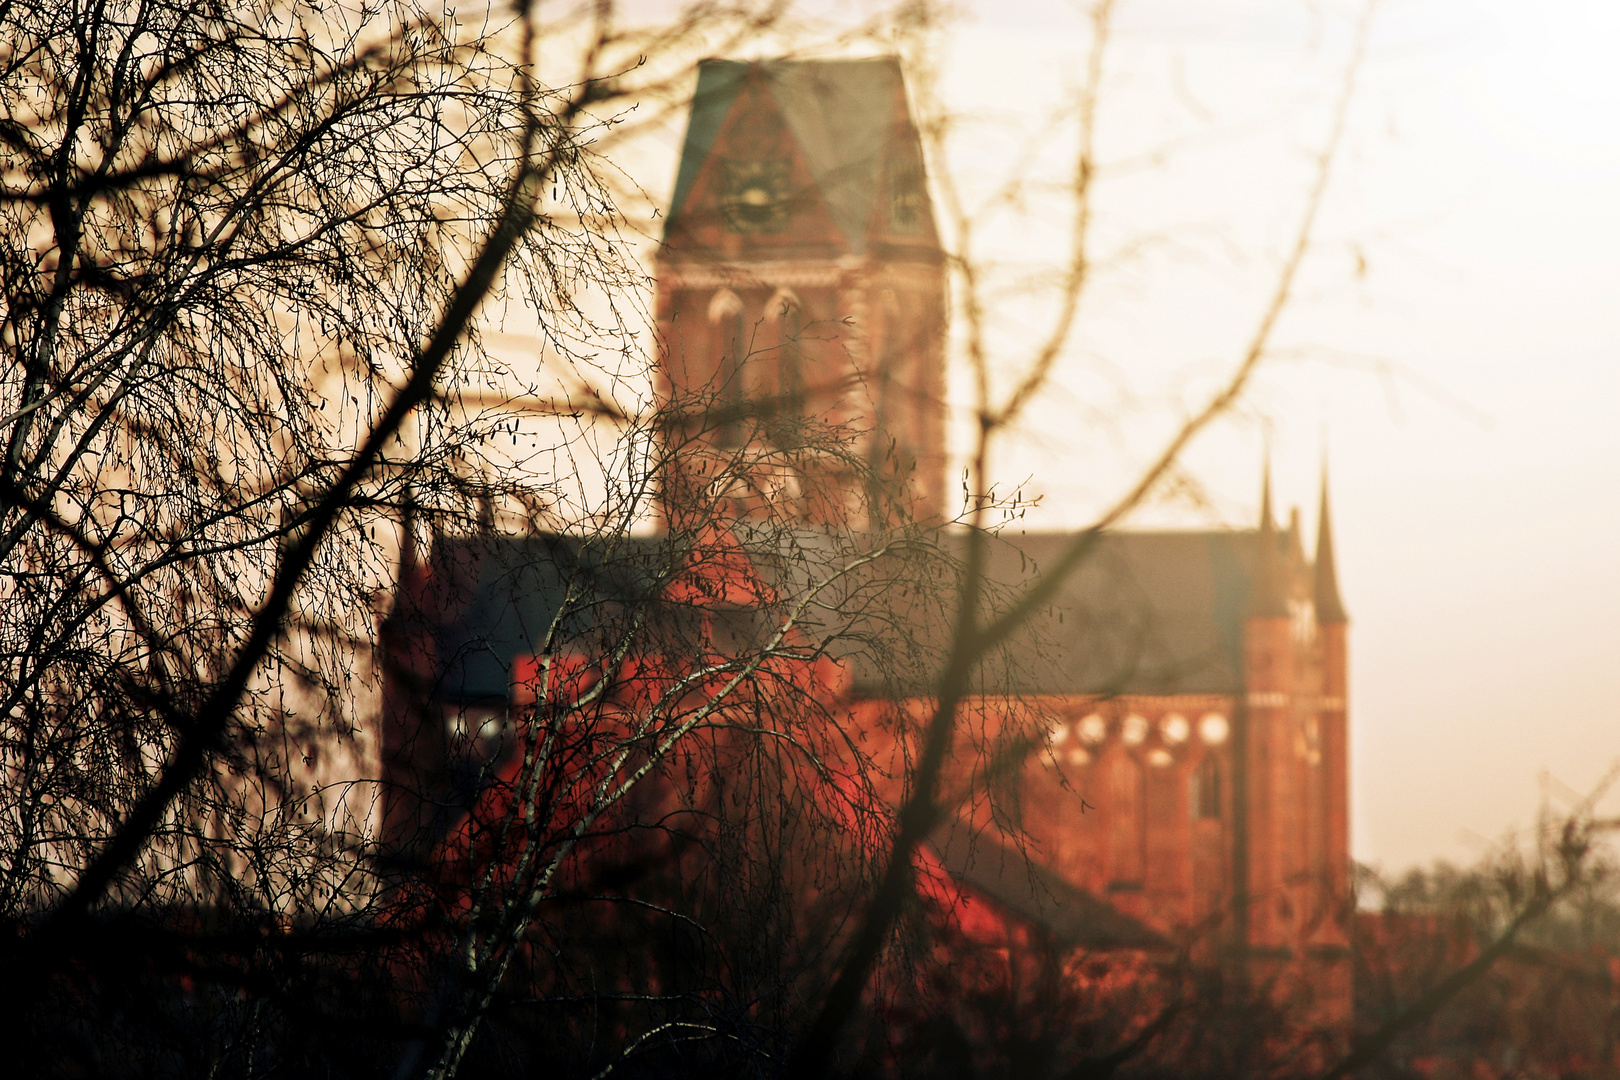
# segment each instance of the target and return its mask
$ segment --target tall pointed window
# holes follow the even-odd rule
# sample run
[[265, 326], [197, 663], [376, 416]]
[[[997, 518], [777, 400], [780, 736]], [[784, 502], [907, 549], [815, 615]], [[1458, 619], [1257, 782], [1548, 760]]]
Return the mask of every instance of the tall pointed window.
[[744, 425], [744, 383], [743, 366], [747, 358], [747, 340], [743, 306], [736, 294], [728, 290], [718, 291], [710, 305], [711, 338], [717, 359], [714, 379], [705, 396], [711, 412], [709, 427], [715, 434], [718, 446], [731, 447], [741, 444]]
[[773, 413], [777, 444], [785, 446], [796, 445], [799, 439], [799, 427], [805, 416], [804, 355], [802, 341], [804, 322], [800, 301], [790, 290], [778, 290], [769, 302], [766, 313], [775, 343], [774, 362]]
[[1123, 755], [1113, 761], [1110, 779], [1110, 807], [1112, 862], [1112, 884], [1116, 886], [1139, 886], [1144, 878], [1146, 846], [1146, 788], [1143, 764], [1133, 756]]
[[1221, 817], [1221, 772], [1218, 761], [1214, 754], [1206, 754], [1191, 775], [1189, 781], [1189, 804], [1192, 818], [1196, 820], [1213, 820]]

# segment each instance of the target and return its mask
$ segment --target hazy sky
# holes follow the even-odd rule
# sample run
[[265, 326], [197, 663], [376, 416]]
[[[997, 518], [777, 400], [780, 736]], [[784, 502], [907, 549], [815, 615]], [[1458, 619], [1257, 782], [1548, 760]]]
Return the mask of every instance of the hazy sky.
[[[1533, 825], [1545, 785], [1556, 809], [1597, 781], [1620, 752], [1620, 307], [1620, 5], [1594, 0], [1384, 0], [1347, 139], [1306, 274], [1244, 408], [1199, 439], [1186, 461], [1208, 502], [1153, 506], [1137, 523], [1250, 525], [1255, 519], [1263, 444], [1268, 439], [1281, 504], [1300, 503], [1313, 530], [1321, 452], [1330, 454], [1341, 580], [1352, 623], [1353, 847], [1358, 858], [1393, 869], [1442, 857], [1467, 862], [1514, 829]], [[1241, 354], [1292, 234], [1345, 58], [1355, 0], [1121, 0], [1102, 104], [1095, 254], [1103, 259], [1074, 345], [1020, 436], [1001, 451], [997, 471], [1044, 496], [1029, 526], [1060, 529], [1086, 524]], [[962, 115], [949, 161], [969, 193], [985, 191], [1031, 137], [1043, 147], [1026, 175], [1051, 176], [1073, 156], [1062, 125], [1039, 134], [1086, 50], [1085, 20], [1062, 0], [963, 0], [943, 56], [943, 94]], [[1058, 203], [1031, 188], [1024, 218], [987, 221], [984, 250], [1000, 258], [1009, 288], [997, 300], [1003, 376], [1010, 378], [1042, 315], [1026, 286], [1068, 228]], [[681, 130], [675, 124], [620, 156], [655, 201], [668, 196]], [[966, 404], [970, 386], [957, 372], [952, 398]]]
[[[1546, 770], [1556, 808], [1594, 783], [1620, 754], [1620, 315], [1620, 6], [1579, 0], [1386, 0], [1311, 270], [1245, 411], [1199, 442], [1189, 461], [1213, 508], [1162, 508], [1142, 520], [1252, 520], [1263, 440], [1269, 435], [1279, 495], [1313, 520], [1321, 447], [1329, 449], [1344, 595], [1352, 616], [1354, 853], [1391, 869], [1440, 857], [1466, 861], [1511, 830], [1534, 823]], [[1114, 266], [1092, 299], [1081, 343], [1020, 445], [1002, 456], [1007, 475], [1029, 475], [1046, 502], [1032, 523], [1049, 527], [1081, 525], [1239, 351], [1296, 218], [1345, 51], [1351, 6], [1283, 0], [1124, 0], [1098, 147], [1104, 161], [1134, 161], [1157, 145], [1171, 149], [1163, 166], [1106, 172], [1097, 199], [1105, 248], [1151, 237], [1148, 254]], [[1031, 2], [980, 4], [958, 24], [947, 91], [987, 122], [1016, 128], [1075, 73], [1085, 31], [1071, 6]], [[981, 172], [997, 135], [962, 136], [958, 168]], [[1039, 249], [1039, 234], [1024, 230], [1017, 244]]]

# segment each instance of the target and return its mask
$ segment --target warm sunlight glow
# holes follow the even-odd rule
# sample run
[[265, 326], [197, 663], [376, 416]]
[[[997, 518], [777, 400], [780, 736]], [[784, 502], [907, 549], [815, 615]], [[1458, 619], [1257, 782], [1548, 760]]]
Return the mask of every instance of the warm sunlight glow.
[[1495, 48], [1472, 64], [1459, 81], [1461, 104], [1468, 114], [1465, 123], [1507, 167], [1579, 177], [1620, 172], [1620, 67], [1615, 64], [1616, 45], [1620, 40], [1620, 7], [1595, 0], [1564, 0], [1544, 5], [1491, 4], [1497, 26]]

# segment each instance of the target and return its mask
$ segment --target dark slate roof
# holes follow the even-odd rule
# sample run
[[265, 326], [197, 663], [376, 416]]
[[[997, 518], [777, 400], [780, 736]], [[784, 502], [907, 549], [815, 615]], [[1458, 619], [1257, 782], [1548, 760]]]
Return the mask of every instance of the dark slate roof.
[[[438, 659], [436, 697], [453, 703], [507, 698], [513, 659], [538, 652], [557, 620], [556, 639], [571, 643], [610, 631], [619, 612], [654, 602], [675, 561], [666, 542], [649, 538], [618, 537], [594, 539], [546, 535], [529, 538], [435, 538], [430, 558], [427, 590], [418, 598], [404, 598], [394, 614], [397, 622], [415, 624], [431, 633]], [[678, 618], [673, 609], [665, 617]]]
[[894, 137], [893, 104], [903, 85], [899, 62], [894, 56], [867, 59], [745, 62], [712, 59], [701, 62], [666, 231], [677, 220], [750, 69], [761, 72], [799, 147], [829, 211], [855, 251], [862, 250], [880, 182], [883, 156]]
[[929, 842], [952, 878], [1022, 922], [1045, 931], [1059, 945], [1097, 950], [1170, 948], [1170, 942], [1160, 934], [1101, 899], [1073, 885], [1039, 863], [982, 832], [976, 835], [964, 824], [955, 823], [938, 831]]
[[[1035, 694], [1234, 694], [1242, 691], [1242, 631], [1253, 580], [1259, 534], [1253, 531], [1108, 532], [1046, 607], [985, 664], [974, 683], [983, 691]], [[441, 662], [440, 696], [457, 701], [505, 697], [513, 658], [538, 651], [571, 588], [575, 597], [557, 630], [558, 641], [573, 649], [622, 625], [624, 611], [652, 604], [650, 643], [661, 634], [677, 649], [689, 642], [691, 609], [667, 599], [662, 590], [688, 557], [667, 539], [542, 537], [439, 540], [434, 544], [428, 592], [397, 607], [394, 619], [430, 630]], [[805, 630], [812, 641], [830, 637], [829, 651], [850, 663], [857, 691], [869, 695], [926, 694], [946, 654], [954, 596], [953, 575], [964, 537], [949, 534], [939, 539], [938, 554], [902, 567], [880, 562], [841, 582]], [[838, 560], [850, 541], [807, 529], [754, 542], [742, 535], [760, 577], [788, 598]], [[993, 609], [1037, 580], [1074, 538], [1065, 532], [990, 538], [987, 571]], [[733, 610], [724, 615], [739, 649], [773, 616]], [[1308, 568], [1296, 567], [1296, 592], [1309, 596]]]
[[[1051, 604], [1035, 616], [987, 665], [977, 681], [985, 688], [1048, 694], [1108, 694], [1235, 693], [1242, 689], [1242, 628], [1251, 588], [1257, 543], [1255, 532], [1219, 531], [1136, 532], [1104, 533], [1085, 562], [1065, 580]], [[1056, 562], [1075, 536], [1068, 533], [1032, 533], [990, 539], [986, 574], [1004, 601], [1027, 587]], [[856, 683], [869, 692], [881, 692], [875, 683], [859, 676]]]
[[[690, 657], [698, 635], [699, 606], [710, 646], [740, 656], [775, 628], [776, 613], [668, 586], [677, 578], [689, 583], [709, 569], [724, 574], [732, 555], [711, 545], [695, 552], [690, 542], [661, 537], [544, 535], [532, 537], [435, 537], [425, 582], [417, 596], [401, 595], [389, 620], [396, 629], [424, 631], [433, 641], [437, 662], [433, 695], [446, 702], [472, 702], [506, 698], [514, 659], [540, 652], [551, 634], [555, 651], [602, 653], [629, 625], [629, 612], [642, 615], [636, 632], [638, 650]], [[842, 657], [873, 656], [874, 642], [894, 620], [884, 600], [890, 583], [904, 573], [885, 563], [844, 579], [820, 594], [825, 603], [801, 614], [804, 639], [814, 643], [838, 634], [833, 652]], [[765, 588], [788, 600], [801, 596], [811, 581], [820, 581], [847, 555], [865, 551], [859, 539], [808, 528], [753, 537], [743, 522], [726, 535], [749, 552], [753, 572]]]

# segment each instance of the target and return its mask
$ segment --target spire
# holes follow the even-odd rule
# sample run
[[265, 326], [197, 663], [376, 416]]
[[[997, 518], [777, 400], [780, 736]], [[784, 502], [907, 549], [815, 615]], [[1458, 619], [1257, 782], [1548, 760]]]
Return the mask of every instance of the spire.
[[1306, 565], [1303, 549], [1303, 534], [1300, 520], [1301, 516], [1298, 506], [1290, 507], [1289, 522], [1286, 533], [1287, 561], [1286, 565], [1290, 576]]
[[1263, 473], [1262, 500], [1259, 529], [1256, 540], [1257, 547], [1254, 577], [1248, 613], [1250, 617], [1288, 617], [1286, 578], [1272, 508], [1269, 457]]
[[1348, 619], [1340, 595], [1337, 579], [1330, 514], [1327, 469], [1324, 461], [1322, 478], [1317, 547], [1315, 566], [1314, 601], [1316, 616], [1319, 623], [1346, 623]]
[[1269, 462], [1269, 448], [1266, 449], [1263, 467], [1262, 488], [1261, 521], [1260, 527], [1262, 531], [1275, 531], [1275, 525], [1272, 504], [1270, 467]]

